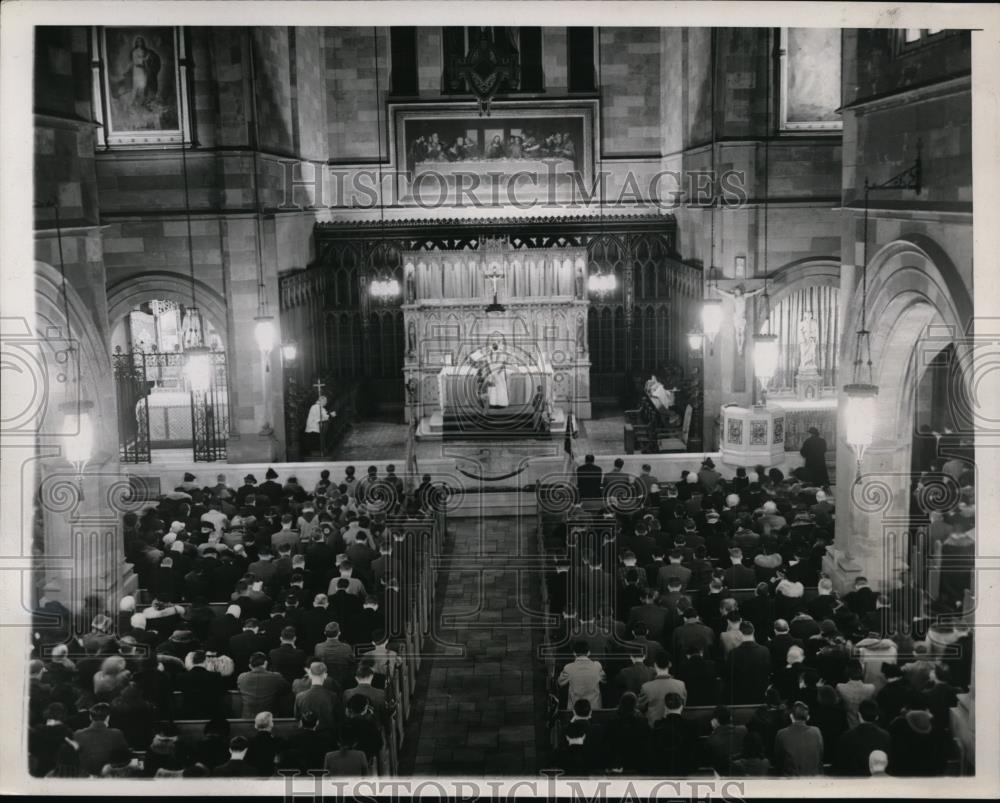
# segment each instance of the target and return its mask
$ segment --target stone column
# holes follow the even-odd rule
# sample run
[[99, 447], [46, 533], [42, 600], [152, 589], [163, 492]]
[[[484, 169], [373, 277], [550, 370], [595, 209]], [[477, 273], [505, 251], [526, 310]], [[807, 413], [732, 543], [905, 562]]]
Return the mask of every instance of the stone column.
[[[227, 446], [227, 456], [230, 463], [273, 461], [279, 457], [280, 445], [275, 433], [283, 430], [280, 357], [274, 351], [266, 361], [262, 358], [253, 335], [258, 306], [257, 221], [253, 215], [229, 217], [224, 223], [224, 236], [228, 258], [226, 262], [229, 317], [228, 355], [230, 407], [230, 431]], [[265, 294], [276, 327], [279, 322], [276, 276], [265, 271]], [[268, 250], [262, 247], [262, 255], [266, 258]]]

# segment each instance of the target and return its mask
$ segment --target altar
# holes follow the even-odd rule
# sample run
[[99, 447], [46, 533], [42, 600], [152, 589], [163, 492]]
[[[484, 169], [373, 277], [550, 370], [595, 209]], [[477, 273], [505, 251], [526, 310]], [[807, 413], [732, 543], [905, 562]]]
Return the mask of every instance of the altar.
[[439, 430], [441, 423], [458, 417], [479, 422], [489, 431], [499, 421], [547, 419], [551, 427], [565, 426], [567, 412], [583, 419], [591, 416], [589, 378], [590, 364], [587, 339], [586, 250], [582, 248], [516, 248], [506, 241], [483, 239], [477, 249], [403, 253], [405, 350], [404, 372], [408, 397], [407, 420], [417, 420], [418, 435], [427, 436]]

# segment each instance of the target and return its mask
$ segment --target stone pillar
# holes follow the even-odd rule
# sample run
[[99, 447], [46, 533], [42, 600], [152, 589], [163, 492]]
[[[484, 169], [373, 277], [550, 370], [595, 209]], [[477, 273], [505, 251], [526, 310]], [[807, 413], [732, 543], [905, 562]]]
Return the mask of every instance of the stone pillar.
[[[275, 348], [267, 360], [262, 359], [253, 334], [258, 305], [257, 221], [253, 215], [231, 217], [223, 224], [228, 258], [226, 264], [229, 317], [228, 355], [230, 410], [230, 430], [227, 446], [227, 455], [229, 463], [268, 462], [278, 459], [281, 449], [276, 433], [284, 431], [280, 356]], [[264, 270], [265, 294], [276, 328], [279, 323], [276, 272]], [[261, 249], [265, 264], [269, 249], [265, 247]]]

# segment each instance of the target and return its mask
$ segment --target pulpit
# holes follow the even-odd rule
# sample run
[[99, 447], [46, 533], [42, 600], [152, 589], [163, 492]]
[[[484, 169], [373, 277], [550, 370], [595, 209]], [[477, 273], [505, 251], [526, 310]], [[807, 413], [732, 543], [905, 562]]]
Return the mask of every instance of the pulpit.
[[411, 390], [407, 416], [418, 419], [420, 436], [432, 435], [444, 417], [473, 414], [485, 420], [528, 416], [542, 408], [552, 422], [564, 422], [568, 411], [583, 419], [591, 416], [589, 377], [590, 364], [587, 341], [586, 250], [582, 248], [515, 248], [506, 240], [481, 240], [478, 249], [404, 253], [405, 382]]
[[722, 406], [721, 456], [722, 462], [733, 467], [761, 465], [768, 467], [779, 467], [785, 460], [785, 410], [774, 404], [745, 407], [731, 404]]

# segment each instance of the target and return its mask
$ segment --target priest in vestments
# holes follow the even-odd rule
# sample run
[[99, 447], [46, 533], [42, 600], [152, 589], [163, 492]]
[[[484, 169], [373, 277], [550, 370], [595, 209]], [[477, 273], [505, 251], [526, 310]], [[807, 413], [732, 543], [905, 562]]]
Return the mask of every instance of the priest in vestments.
[[494, 343], [488, 355], [488, 385], [487, 398], [489, 407], [495, 409], [505, 408], [509, 406], [509, 400], [507, 380], [507, 371], [504, 353], [499, 347], [497, 343]]
[[326, 437], [329, 426], [329, 421], [337, 414], [326, 410], [327, 398], [320, 395], [317, 400], [311, 407], [306, 417], [305, 434], [306, 447], [309, 454], [318, 451], [321, 456], [326, 454]]

